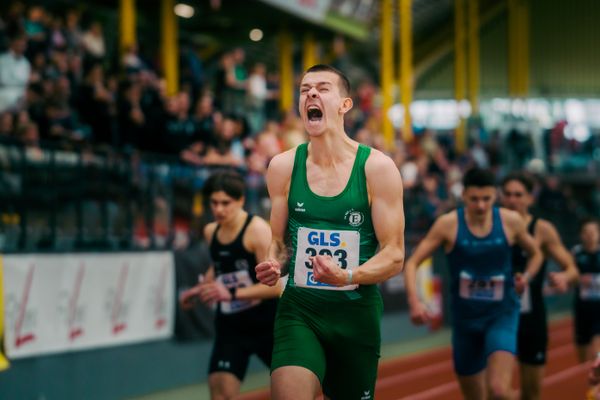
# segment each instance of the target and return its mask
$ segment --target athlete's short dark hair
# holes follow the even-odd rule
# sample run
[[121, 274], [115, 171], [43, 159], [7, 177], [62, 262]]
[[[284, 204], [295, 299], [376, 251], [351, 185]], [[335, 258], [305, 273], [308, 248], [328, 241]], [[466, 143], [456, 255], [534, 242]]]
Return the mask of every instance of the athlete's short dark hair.
[[329, 65], [323, 64], [316, 64], [309, 68], [304, 72], [304, 76], [308, 73], [317, 72], [330, 72], [336, 74], [339, 78], [340, 84], [340, 88], [344, 96], [349, 96], [350, 94], [351, 88], [349, 80], [345, 74], [336, 68]]
[[496, 183], [496, 180], [493, 174], [490, 170], [478, 168], [470, 168], [465, 174], [463, 178], [463, 186], [465, 190], [469, 187], [486, 187], [490, 186], [494, 187]]
[[245, 193], [245, 182], [243, 177], [238, 173], [232, 170], [225, 170], [223, 171], [219, 171], [212, 174], [205, 183], [203, 189], [203, 194], [205, 198], [209, 198], [214, 193], [221, 191], [225, 192], [229, 196], [237, 200], [241, 199]]
[[512, 172], [505, 177], [502, 181], [502, 188], [511, 181], [516, 181], [520, 183], [525, 187], [526, 190], [530, 195], [533, 191], [535, 186], [535, 182], [534, 178], [530, 175], [524, 172]]

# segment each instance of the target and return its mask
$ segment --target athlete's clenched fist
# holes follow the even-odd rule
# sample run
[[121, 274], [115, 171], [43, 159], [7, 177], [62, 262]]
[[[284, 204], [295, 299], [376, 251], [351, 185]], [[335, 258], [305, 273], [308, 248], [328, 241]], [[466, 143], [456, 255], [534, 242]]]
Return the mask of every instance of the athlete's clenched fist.
[[281, 275], [281, 265], [278, 261], [272, 260], [268, 260], [258, 264], [255, 268], [257, 279], [262, 283], [269, 286], [275, 286], [278, 282]]

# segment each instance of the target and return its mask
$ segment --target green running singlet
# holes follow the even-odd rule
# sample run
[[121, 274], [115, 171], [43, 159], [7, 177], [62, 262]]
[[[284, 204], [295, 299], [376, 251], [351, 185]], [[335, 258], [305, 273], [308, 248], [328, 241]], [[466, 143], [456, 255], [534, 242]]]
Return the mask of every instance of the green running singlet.
[[377, 285], [349, 285], [341, 287], [330, 286], [315, 280], [308, 258], [318, 254], [331, 256], [341, 268], [358, 268], [375, 254], [378, 244], [372, 222], [365, 173], [365, 164], [372, 150], [368, 146], [359, 145], [349, 181], [341, 193], [330, 197], [320, 196], [312, 192], [307, 182], [306, 167], [308, 144], [297, 146], [288, 199], [288, 244], [291, 248], [288, 283], [280, 301], [275, 328], [275, 343], [271, 371], [283, 366], [301, 366], [313, 371], [322, 383], [324, 393], [332, 399], [355, 399], [368, 400], [373, 398], [380, 350], [380, 325], [383, 306], [381, 296]]

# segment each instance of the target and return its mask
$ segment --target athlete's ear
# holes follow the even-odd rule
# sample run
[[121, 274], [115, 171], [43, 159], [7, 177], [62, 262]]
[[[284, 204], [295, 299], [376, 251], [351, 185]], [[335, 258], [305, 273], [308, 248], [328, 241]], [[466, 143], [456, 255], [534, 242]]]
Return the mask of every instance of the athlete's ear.
[[339, 111], [341, 114], [345, 114], [346, 113], [353, 107], [353, 101], [350, 97], [346, 97], [343, 101], [341, 107], [340, 105]]

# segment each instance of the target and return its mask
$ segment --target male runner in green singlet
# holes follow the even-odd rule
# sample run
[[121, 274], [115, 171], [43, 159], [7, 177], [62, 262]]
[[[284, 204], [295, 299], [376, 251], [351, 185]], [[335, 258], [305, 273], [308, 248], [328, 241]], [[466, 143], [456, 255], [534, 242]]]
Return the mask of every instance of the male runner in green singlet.
[[288, 261], [289, 267], [288, 283], [280, 302], [275, 324], [275, 340], [271, 370], [271, 397], [276, 400], [313, 400], [320, 387], [327, 398], [338, 400], [373, 400], [380, 348], [380, 321], [382, 310], [382, 298], [376, 285], [401, 271], [404, 257], [404, 222], [402, 181], [398, 170], [392, 160], [382, 153], [351, 140], [344, 131], [344, 115], [353, 107], [348, 80], [340, 71], [325, 65], [316, 65], [306, 71], [301, 81], [299, 111], [311, 141], [274, 157], [267, 171], [267, 184], [272, 204], [271, 225], [273, 237], [268, 260], [256, 266], [257, 278], [263, 283], [274, 286], [279, 280], [281, 266]]

